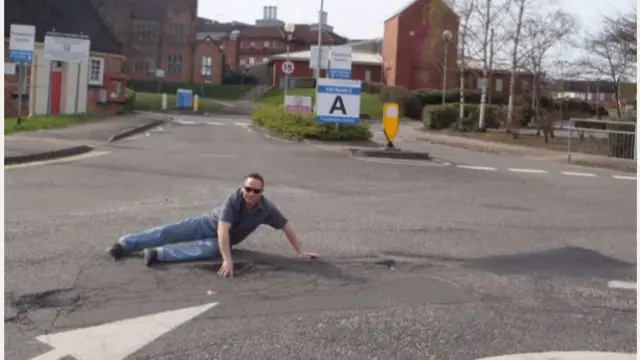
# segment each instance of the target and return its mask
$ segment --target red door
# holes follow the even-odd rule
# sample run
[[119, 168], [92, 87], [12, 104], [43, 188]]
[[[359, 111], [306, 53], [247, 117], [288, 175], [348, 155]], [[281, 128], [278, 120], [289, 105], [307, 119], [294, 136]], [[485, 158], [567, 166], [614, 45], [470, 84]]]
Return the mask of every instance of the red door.
[[50, 95], [50, 114], [60, 114], [61, 110], [61, 101], [62, 79], [62, 72], [58, 69], [54, 69], [51, 74]]

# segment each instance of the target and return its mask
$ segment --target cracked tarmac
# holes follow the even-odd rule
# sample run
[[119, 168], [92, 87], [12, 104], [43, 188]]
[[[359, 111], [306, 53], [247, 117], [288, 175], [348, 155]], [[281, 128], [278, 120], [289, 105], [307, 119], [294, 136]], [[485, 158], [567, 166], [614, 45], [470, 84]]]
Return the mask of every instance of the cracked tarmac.
[[[527, 178], [517, 174], [469, 173], [453, 168], [425, 168], [365, 163], [309, 145], [272, 141], [238, 126], [194, 126], [180, 125], [114, 144], [107, 155], [79, 161], [6, 170], [5, 269], [5, 358], [28, 360], [51, 349], [36, 340], [36, 336], [216, 301], [220, 305], [147, 345], [126, 359], [452, 359], [472, 359], [523, 352], [569, 350], [636, 352], [636, 292], [607, 287], [608, 280], [635, 281], [635, 184], [610, 184], [579, 179]], [[250, 170], [265, 173], [267, 195], [280, 206], [300, 233], [305, 249], [321, 254], [319, 261], [306, 262], [295, 259], [282, 234], [262, 227], [235, 251], [237, 276], [232, 281], [216, 277], [216, 263], [200, 262], [145, 268], [139, 256], [115, 262], [105, 256], [104, 248], [124, 233], [210, 211]], [[215, 121], [234, 123], [238, 118], [219, 118]], [[207, 118], [191, 117], [196, 123]]]

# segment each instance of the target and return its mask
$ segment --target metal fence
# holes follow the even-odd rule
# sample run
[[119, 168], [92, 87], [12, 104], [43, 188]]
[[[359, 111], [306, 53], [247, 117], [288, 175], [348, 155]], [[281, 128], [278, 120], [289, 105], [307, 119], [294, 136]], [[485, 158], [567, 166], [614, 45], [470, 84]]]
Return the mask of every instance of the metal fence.
[[637, 128], [637, 123], [635, 119], [630, 119], [630, 121], [622, 121], [583, 119], [571, 118], [566, 129], [567, 133], [567, 149], [568, 161], [571, 162], [572, 158], [572, 154], [583, 154], [603, 156], [620, 159], [637, 160], [636, 142]]

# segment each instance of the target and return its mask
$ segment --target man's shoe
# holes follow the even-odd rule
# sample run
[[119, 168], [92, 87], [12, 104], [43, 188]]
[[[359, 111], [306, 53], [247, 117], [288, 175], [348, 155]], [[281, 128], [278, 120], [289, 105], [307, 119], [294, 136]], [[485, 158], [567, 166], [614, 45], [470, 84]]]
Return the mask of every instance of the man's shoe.
[[155, 249], [145, 249], [144, 252], [144, 260], [147, 267], [151, 266], [156, 263], [158, 262], [158, 251]]
[[123, 247], [118, 243], [114, 243], [111, 247], [107, 249], [107, 251], [113, 258], [117, 260], [125, 256], [127, 254], [126, 253]]

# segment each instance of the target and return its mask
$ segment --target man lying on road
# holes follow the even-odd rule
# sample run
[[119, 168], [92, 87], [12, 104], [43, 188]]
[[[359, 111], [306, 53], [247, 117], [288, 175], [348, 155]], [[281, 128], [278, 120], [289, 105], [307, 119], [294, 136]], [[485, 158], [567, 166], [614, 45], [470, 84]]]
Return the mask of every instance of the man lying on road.
[[176, 223], [159, 226], [141, 232], [125, 235], [109, 248], [108, 253], [116, 260], [131, 253], [144, 250], [144, 258], [147, 266], [160, 262], [170, 262], [215, 259], [222, 255], [223, 262], [218, 273], [222, 277], [233, 276], [233, 261], [231, 257], [231, 247], [240, 243], [263, 223], [284, 232], [299, 258], [306, 259], [315, 259], [317, 254], [303, 252], [297, 236], [291, 224], [272, 202], [262, 195], [264, 188], [264, 180], [260, 174], [252, 173], [245, 177], [243, 187], [232, 192], [227, 198], [223, 205], [213, 210], [211, 214], [185, 219]]

